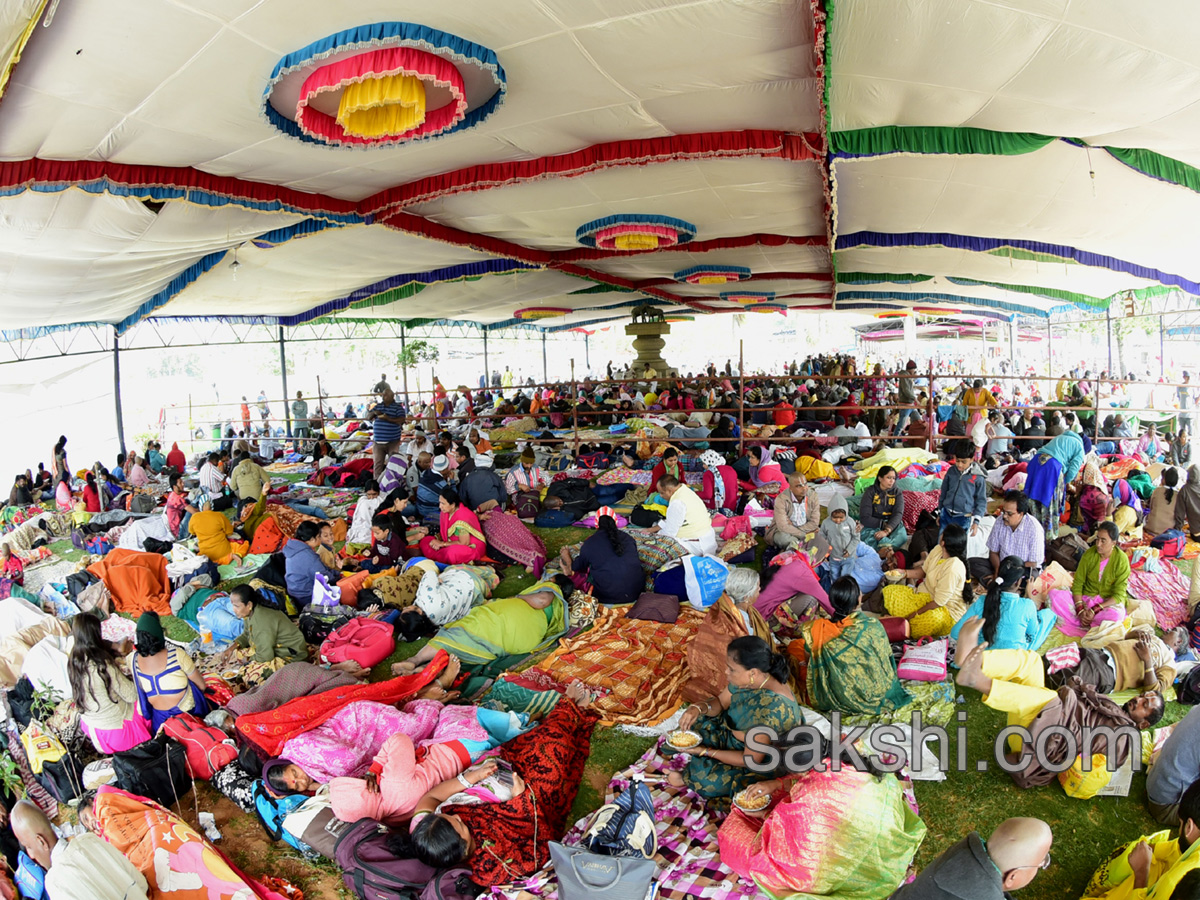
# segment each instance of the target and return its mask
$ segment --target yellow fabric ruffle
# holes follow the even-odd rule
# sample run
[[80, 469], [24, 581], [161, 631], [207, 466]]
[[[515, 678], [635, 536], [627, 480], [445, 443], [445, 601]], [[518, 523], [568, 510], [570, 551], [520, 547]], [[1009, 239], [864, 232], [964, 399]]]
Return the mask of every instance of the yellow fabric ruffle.
[[342, 94], [336, 119], [346, 133], [366, 138], [399, 135], [418, 127], [426, 120], [426, 101], [425, 86], [421, 79], [410, 75], [398, 74], [379, 78], [370, 78], [347, 85]]

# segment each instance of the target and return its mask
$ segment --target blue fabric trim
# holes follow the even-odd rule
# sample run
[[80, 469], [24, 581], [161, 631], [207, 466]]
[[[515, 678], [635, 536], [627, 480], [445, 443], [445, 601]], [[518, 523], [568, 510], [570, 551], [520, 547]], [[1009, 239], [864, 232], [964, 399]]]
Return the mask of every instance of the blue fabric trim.
[[221, 250], [206, 255], [196, 262], [189, 266], [168, 283], [164, 288], [141, 304], [136, 311], [115, 325], [118, 335], [122, 335], [141, 320], [166, 304], [180, 292], [203, 274], [211, 269], [228, 255], [229, 250]]
[[1011, 248], [1060, 257], [1084, 265], [1116, 271], [1182, 289], [1191, 294], [1200, 295], [1200, 284], [1179, 276], [1116, 258], [1093, 253], [1068, 246], [1028, 240], [990, 238], [943, 233], [912, 232], [908, 233], [883, 233], [871, 231], [861, 231], [856, 233], [837, 236], [836, 250], [852, 249], [865, 246], [886, 248], [915, 246], [919, 247], [938, 246], [982, 252], [1006, 248]]
[[348, 295], [328, 301], [298, 315], [278, 317], [277, 324], [288, 326], [302, 324], [317, 318], [352, 307], [355, 303], [365, 301], [383, 292], [414, 283], [428, 285], [440, 282], [459, 280], [493, 274], [507, 274], [518, 271], [539, 270], [543, 267], [505, 258], [495, 258], [438, 269], [429, 272], [397, 275], [356, 290]]
[[109, 323], [94, 321], [89, 321], [65, 324], [37, 326], [8, 330], [0, 330], [0, 339], [5, 341], [32, 340], [47, 336], [53, 333], [64, 331], [80, 327], [114, 327]]
[[739, 275], [741, 279], [749, 278], [753, 272], [749, 267], [726, 265], [715, 265], [709, 266], [697, 265], [675, 272], [673, 276], [674, 281], [683, 282], [691, 275], [699, 273], [718, 273]]
[[881, 290], [867, 291], [839, 291], [836, 296], [836, 310], [851, 308], [842, 304], [842, 300], [868, 300], [874, 298], [919, 305], [936, 305], [940, 302], [1001, 310], [1006, 312], [1048, 318], [1052, 313], [1068, 307], [1058, 307], [1049, 310], [991, 299], [938, 293], [916, 292], [902, 292]]
[[639, 224], [662, 225], [674, 228], [679, 234], [678, 243], [683, 244], [691, 241], [696, 233], [696, 226], [683, 220], [667, 216], [647, 214], [617, 214], [596, 219], [579, 226], [575, 239], [586, 246], [595, 247], [594, 232], [611, 226], [625, 224]]
[[260, 249], [269, 249], [287, 242], [293, 239], [310, 236], [321, 232], [330, 227], [340, 228], [345, 226], [339, 223], [333, 223], [318, 219], [307, 219], [294, 225], [274, 230], [259, 236], [250, 242]]
[[[476, 126], [493, 113], [503, 101], [507, 90], [506, 76], [497, 56], [492, 50], [449, 33], [408, 22], [380, 22], [338, 32], [286, 55], [277, 62], [263, 94], [263, 113], [269, 123], [286, 135], [304, 142], [339, 149], [367, 150], [420, 140], [431, 140]], [[270, 97], [277, 83], [289, 73], [330, 55], [356, 49], [365, 50], [384, 46], [410, 46], [427, 51], [448, 50], [458, 64], [472, 64], [490, 73], [498, 90], [483, 103], [466, 113], [463, 119], [451, 128], [436, 134], [406, 138], [402, 141], [382, 141], [367, 145], [333, 143], [320, 140], [304, 133], [294, 121], [279, 113], [270, 103]]]

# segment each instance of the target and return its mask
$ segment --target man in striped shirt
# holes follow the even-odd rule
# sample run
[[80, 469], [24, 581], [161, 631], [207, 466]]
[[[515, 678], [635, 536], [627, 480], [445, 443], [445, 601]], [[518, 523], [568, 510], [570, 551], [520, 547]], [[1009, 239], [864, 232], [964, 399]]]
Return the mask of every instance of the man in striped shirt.
[[373, 470], [376, 481], [382, 476], [388, 460], [399, 448], [406, 412], [404, 406], [396, 401], [394, 393], [388, 386], [382, 392], [382, 401], [370, 409], [367, 416], [373, 427]]

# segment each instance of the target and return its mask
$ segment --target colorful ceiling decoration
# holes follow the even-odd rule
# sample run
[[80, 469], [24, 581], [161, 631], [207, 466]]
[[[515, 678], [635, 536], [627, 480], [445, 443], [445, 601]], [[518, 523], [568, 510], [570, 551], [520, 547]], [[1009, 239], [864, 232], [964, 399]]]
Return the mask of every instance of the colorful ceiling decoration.
[[696, 320], [696, 316], [680, 315], [673, 315], [665, 317], [665, 321], [668, 323], [679, 323], [695, 321]]
[[776, 295], [774, 292], [764, 291], [725, 291], [720, 293], [719, 298], [724, 301], [737, 303], [745, 305], [765, 303], [775, 300]]
[[766, 314], [777, 313], [786, 315], [788, 309], [785, 305], [770, 303], [759, 303], [745, 308], [746, 312]]
[[576, 230], [576, 240], [586, 246], [606, 250], [631, 251], [649, 251], [665, 249], [690, 242], [696, 235], [696, 226], [680, 219], [658, 215], [618, 214], [593, 220], [582, 225]]
[[569, 314], [572, 310], [568, 308], [552, 307], [527, 307], [529, 308], [518, 309], [513, 312], [513, 317], [518, 320], [529, 321], [553, 318], [558, 318]]
[[[420, 6], [422, 22], [378, 21], [365, 5], [312, 0], [154, 0], [75, 3], [13, 0], [0, 10], [0, 337], [16, 339], [81, 325], [105, 325], [123, 333], [144, 320], [221, 318], [287, 326], [330, 317], [468, 322], [485, 328], [538, 327], [550, 331], [618, 321], [647, 298], [669, 316], [693, 316], [791, 304], [788, 310], [960, 310], [992, 318], [1102, 315], [1115, 302], [1163, 313], [1195, 308], [1200, 282], [1193, 227], [1200, 215], [1200, 19], [1193, 1], [1163, 0], [1131, 27], [1127, 5], [1016, 0], [924, 0], [920, 3], [632, 0], [613, 5], [555, 0], [459, 1]], [[551, 318], [519, 319], [512, 310], [565, 310]]]
[[697, 265], [675, 272], [673, 276], [674, 280], [678, 282], [699, 285], [715, 285], [733, 283], [750, 278], [752, 273], [749, 267], [712, 265], [708, 266]]
[[279, 60], [265, 93], [264, 115], [285, 134], [305, 140], [337, 147], [383, 146], [446, 134], [479, 124], [503, 102], [506, 86], [504, 73], [494, 52], [454, 35], [410, 23], [384, 22], [333, 34]]

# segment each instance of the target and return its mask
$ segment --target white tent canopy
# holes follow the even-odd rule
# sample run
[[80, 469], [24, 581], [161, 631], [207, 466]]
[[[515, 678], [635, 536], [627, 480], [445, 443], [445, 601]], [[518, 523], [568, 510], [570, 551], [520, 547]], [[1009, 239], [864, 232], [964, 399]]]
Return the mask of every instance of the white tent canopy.
[[[1190, 228], [1200, 210], [1200, 10], [1175, 0], [1131, 18], [1126, 5], [1055, 0], [839, 0], [836, 6], [771, 0], [625, 0], [615, 5], [556, 0], [515, 0], [502, 10], [478, 0], [331, 4], [310, 0], [265, 0], [240, 6], [210, 0], [61, 3], [47, 22], [45, 3], [9, 3], [0, 20], [0, 329], [15, 338], [89, 322], [126, 330], [146, 319], [226, 318], [286, 326], [332, 318], [466, 321], [494, 328], [525, 320], [553, 330], [618, 318], [646, 299], [670, 312], [712, 315], [763, 302], [782, 309], [938, 307], [1044, 317], [1061, 310], [1101, 311], [1120, 298], [1194, 305], [1200, 281]], [[417, 79], [424, 119], [404, 133], [358, 136], [345, 86], [350, 68], [382, 93]]]

